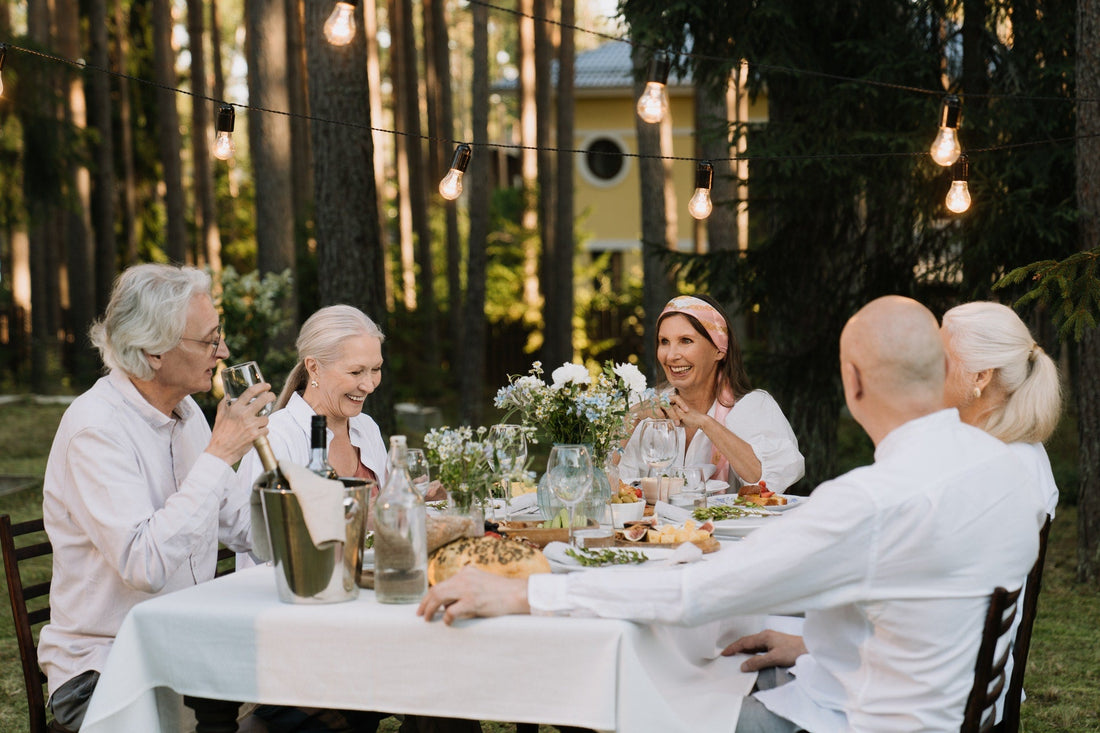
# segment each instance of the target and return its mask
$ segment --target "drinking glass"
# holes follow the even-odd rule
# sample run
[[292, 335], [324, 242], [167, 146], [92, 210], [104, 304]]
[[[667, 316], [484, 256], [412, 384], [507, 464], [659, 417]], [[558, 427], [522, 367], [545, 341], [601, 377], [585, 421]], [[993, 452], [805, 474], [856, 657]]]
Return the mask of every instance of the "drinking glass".
[[525, 465], [527, 458], [527, 445], [525, 431], [521, 425], [511, 424], [496, 424], [491, 429], [488, 437], [490, 466], [499, 474], [503, 498], [503, 510], [505, 519], [510, 521], [511, 476]]
[[673, 503], [678, 505], [692, 507], [706, 507], [706, 496], [705, 481], [703, 477], [703, 468], [699, 466], [684, 466], [673, 469], [672, 476], [683, 480], [683, 484], [678, 501]]
[[430, 479], [429, 465], [423, 449], [407, 449], [407, 466], [414, 490], [420, 495], [422, 499], [426, 496]]
[[[227, 367], [221, 373], [221, 377], [228, 404], [232, 404], [251, 386], [265, 381], [258, 365], [255, 361], [251, 361]], [[275, 402], [268, 402], [258, 414], [262, 416], [269, 415], [273, 410]]]
[[553, 494], [568, 508], [569, 520], [569, 544], [574, 545], [573, 529], [575, 508], [585, 497], [591, 489], [593, 481], [593, 465], [591, 456], [586, 446], [571, 444], [559, 444], [552, 448], [548, 459], [547, 468], [548, 483]]
[[652, 476], [655, 471], [667, 468], [676, 459], [678, 443], [675, 425], [671, 419], [646, 418], [640, 425], [640, 444], [642, 457], [649, 468], [646, 476]]

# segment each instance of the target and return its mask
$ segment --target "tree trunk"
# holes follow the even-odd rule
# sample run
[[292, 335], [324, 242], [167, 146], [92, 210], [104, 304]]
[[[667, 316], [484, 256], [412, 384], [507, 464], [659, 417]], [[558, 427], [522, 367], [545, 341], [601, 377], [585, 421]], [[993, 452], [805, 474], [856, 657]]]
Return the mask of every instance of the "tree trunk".
[[729, 114], [726, 85], [719, 89], [697, 86], [695, 94], [695, 122], [697, 151], [700, 159], [709, 160], [713, 168], [713, 181], [711, 191], [713, 210], [708, 219], [694, 223], [696, 252], [736, 249], [738, 244], [736, 185], [730, 163], [731, 151], [729, 136]]
[[[397, 192], [398, 224], [401, 271], [402, 301], [406, 311], [416, 311], [415, 247], [413, 229], [412, 204], [410, 190], [410, 172], [409, 149], [413, 142], [403, 135], [394, 135]], [[411, 123], [407, 120], [408, 106], [403, 102], [407, 95], [415, 96], [418, 90], [405, 88], [403, 83], [406, 78], [404, 66], [407, 62], [401, 48], [406, 32], [403, 27], [405, 23], [401, 11], [402, 0], [390, 0], [388, 5], [392, 43], [390, 58], [393, 84], [394, 106], [393, 112], [395, 129], [405, 131]]]
[[211, 103], [205, 99], [207, 92], [205, 41], [205, 26], [202, 0], [188, 0], [188, 28], [191, 56], [192, 114], [191, 138], [192, 142], [196, 229], [199, 237], [201, 261], [215, 273], [221, 272], [221, 248], [220, 233], [217, 222], [211, 162], [211, 139], [215, 131], [210, 123]]
[[[105, 310], [117, 268], [118, 255], [115, 232], [116, 207], [116, 180], [115, 176], [110, 75], [103, 73], [93, 73], [88, 76], [90, 99], [89, 109], [91, 126], [96, 132], [93, 154], [95, 165], [92, 206], [95, 238], [95, 312], [100, 313]], [[102, 69], [110, 68], [108, 49], [108, 12], [106, 0], [91, 0], [88, 20], [90, 31], [90, 64]]]
[[[69, 352], [67, 362], [71, 364], [74, 386], [85, 387], [95, 381], [98, 364], [88, 340], [88, 330], [96, 314], [95, 282], [95, 243], [91, 222], [91, 172], [83, 162], [87, 157], [81, 149], [78, 154], [66, 156], [66, 183], [69, 193], [65, 219], [69, 307], [66, 329], [69, 333], [66, 347]], [[74, 133], [74, 139], [82, 140], [87, 126], [87, 107], [82, 77], [73, 69], [66, 67], [65, 76], [66, 92], [63, 107], [66, 123]], [[57, 46], [65, 57], [74, 58], [80, 55], [80, 17], [76, 0], [58, 0], [56, 7]]]
[[[451, 75], [448, 25], [446, 21], [444, 0], [424, 0], [427, 69], [431, 75], [427, 79], [429, 91], [430, 126], [429, 135], [437, 140], [432, 146], [429, 169], [433, 175], [442, 176], [449, 167], [453, 151], [454, 126], [453, 96], [450, 83]], [[450, 335], [451, 351], [448, 358], [451, 364], [457, 363], [458, 344], [462, 343], [465, 323], [462, 314], [463, 294], [461, 284], [461, 244], [459, 231], [457, 202], [442, 200], [445, 213], [446, 259], [449, 308], [448, 331]]]
[[[256, 217], [257, 264], [261, 273], [281, 273], [285, 270], [295, 271], [295, 257], [291, 171], [291, 132], [289, 119], [285, 115], [249, 114], [248, 133], [255, 187]], [[251, 105], [269, 109], [284, 110], [289, 108], [286, 67], [287, 51], [287, 35], [284, 0], [246, 0], [246, 14], [249, 98]], [[285, 302], [293, 322], [297, 322], [296, 297], [292, 291]], [[289, 346], [294, 337], [286, 333], [279, 346]]]
[[[322, 305], [346, 303], [359, 308], [386, 328], [385, 293], [383, 281], [383, 263], [374, 177], [374, 152], [372, 139], [364, 33], [358, 29], [352, 42], [343, 48], [329, 45], [323, 36], [322, 27], [332, 7], [325, 3], [307, 2], [304, 22], [310, 107], [315, 119], [349, 123], [344, 125], [315, 122], [310, 126], [315, 167], [314, 192], [318, 254], [318, 280], [326, 285], [321, 291]], [[392, 380], [384, 380], [367, 401], [367, 409], [386, 436], [394, 431]]]
[[[122, 193], [123, 215], [122, 228], [123, 256], [122, 265], [126, 266], [137, 262], [137, 193], [134, 160], [131, 91], [129, 80], [120, 76], [118, 80], [118, 95], [119, 103], [118, 126], [120, 154], [122, 166]], [[115, 70], [121, 71], [128, 68], [129, 50], [128, 31], [122, 9], [122, 0], [112, 0], [116, 43], [116, 59]], [[102, 294], [109, 298], [109, 291]]]
[[408, 188], [404, 190], [409, 200], [409, 208], [416, 240], [416, 258], [418, 266], [417, 322], [422, 338], [423, 354], [429, 366], [439, 366], [440, 361], [434, 281], [431, 229], [428, 215], [423, 156], [423, 143], [419, 136], [421, 131], [420, 94], [415, 26], [411, 0], [395, 0], [394, 6], [398, 9], [400, 21], [393, 24], [400, 34], [394, 51], [400, 55], [400, 81], [395, 83], [395, 88], [403, 90], [398, 96], [398, 103], [404, 107], [404, 127], [397, 128], [410, 133], [404, 136], [408, 174]]
[[536, 61], [535, 50], [536, 26], [533, 16], [535, 9], [535, 0], [517, 0], [518, 19], [519, 85], [521, 164], [524, 195], [524, 206], [521, 223], [524, 238], [523, 245], [525, 250], [523, 300], [530, 309], [536, 307], [539, 301], [538, 263], [539, 253], [537, 238], [533, 236], [539, 225], [538, 212], [536, 208], [539, 164], [536, 147], [538, 109], [536, 103]]
[[[552, 249], [555, 238], [554, 232], [555, 156], [550, 150], [553, 145], [552, 133], [554, 112], [552, 100], [553, 83], [551, 74], [553, 55], [550, 23], [538, 22], [535, 26], [534, 45], [536, 126], [537, 166], [536, 208], [538, 220], [538, 240], [541, 250], [541, 269], [539, 284], [543, 298], [543, 339], [551, 339], [548, 332], [547, 293], [552, 277]], [[548, 18], [553, 0], [534, 0], [535, 17]], [[543, 362], [555, 367], [562, 362], [551, 361], [552, 357], [545, 349], [549, 344], [544, 340]]]
[[[544, 363], [553, 366], [573, 360], [574, 264], [575, 247], [574, 232], [574, 153], [561, 152], [556, 155], [556, 191], [554, 196], [553, 237], [547, 244], [548, 279], [544, 280], [545, 304], [545, 330]], [[568, 150], [573, 148], [574, 128], [574, 66], [575, 50], [573, 25], [574, 21], [574, 0], [561, 0], [561, 42], [559, 48], [559, 70], [557, 90], [557, 135], [558, 147]]]
[[[644, 338], [645, 348], [644, 363], [646, 376], [651, 384], [664, 377], [656, 361], [655, 330], [656, 318], [668, 300], [673, 285], [661, 258], [661, 252], [675, 244], [669, 240], [665, 190], [666, 173], [663, 161], [653, 157], [662, 155], [661, 125], [648, 123], [635, 114], [636, 131], [638, 142], [638, 161], [642, 215], [643, 281]], [[635, 72], [634, 99], [638, 98], [644, 90], [646, 82], [645, 71], [648, 67], [648, 61], [640, 49], [636, 46], [632, 51]]]
[[[1088, 330], [1079, 345], [1077, 402], [1079, 447], [1078, 461], [1080, 481], [1078, 493], [1078, 552], [1077, 575], [1079, 581], [1095, 585], [1100, 581], [1100, 328]], [[1090, 250], [1100, 246], [1100, 114], [1095, 103], [1079, 103], [1077, 108], [1076, 177], [1080, 248]], [[1077, 0], [1077, 19], [1076, 93], [1078, 98], [1095, 99], [1100, 96], [1100, 0]]]
[[181, 162], [182, 141], [174, 88], [178, 86], [174, 67], [175, 55], [172, 43], [172, 20], [170, 0], [152, 0], [154, 60], [156, 82], [162, 87], [157, 90], [157, 134], [159, 155], [163, 169], [162, 174], [165, 187], [166, 225], [165, 240], [165, 252], [171, 262], [182, 263], [187, 261], [187, 243], [185, 209]]
[[461, 372], [460, 411], [462, 423], [470, 425], [480, 425], [485, 399], [486, 344], [487, 324], [484, 310], [486, 294], [486, 253], [489, 231], [490, 188], [487, 184], [489, 179], [489, 157], [486, 153], [488, 140], [489, 82], [488, 37], [488, 11], [483, 4], [472, 4], [473, 40], [473, 72], [471, 102], [471, 119], [473, 131], [473, 152], [466, 175], [470, 176], [469, 199], [470, 234], [468, 242], [466, 316], [466, 350]]
[[[374, 168], [376, 195], [378, 199], [380, 215], [387, 221], [379, 220], [380, 246], [385, 255], [383, 259], [384, 269], [385, 302], [388, 309], [394, 309], [394, 280], [392, 272], [392, 258], [387, 254], [390, 250], [389, 233], [387, 225], [388, 217], [385, 212], [387, 198], [387, 168], [384, 152], [395, 136], [376, 130], [373, 134], [374, 149], [378, 152], [379, 163]], [[368, 93], [371, 118], [379, 121], [383, 119], [383, 109], [381, 92], [382, 78], [378, 39], [378, 9], [376, 0], [364, 0], [363, 7], [364, 28], [367, 40], [367, 71], [369, 88]]]
[[313, 185], [312, 156], [309, 136], [307, 87], [302, 16], [303, 10], [303, 0], [285, 0], [284, 11], [286, 15], [287, 39], [287, 78], [290, 118], [290, 160], [294, 237], [299, 255], [307, 250], [307, 226], [310, 216]]

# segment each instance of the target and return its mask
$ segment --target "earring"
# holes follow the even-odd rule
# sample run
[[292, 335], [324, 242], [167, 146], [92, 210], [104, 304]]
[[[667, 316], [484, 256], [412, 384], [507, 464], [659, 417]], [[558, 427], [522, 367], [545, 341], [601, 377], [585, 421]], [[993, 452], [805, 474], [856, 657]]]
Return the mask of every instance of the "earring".
[[972, 395], [974, 399], [978, 399], [981, 397], [982, 393], [981, 389], [979, 387], [975, 387], [972, 392]]
[[315, 387], [313, 388], [318, 388], [318, 383], [315, 379], [310, 381], [310, 386]]

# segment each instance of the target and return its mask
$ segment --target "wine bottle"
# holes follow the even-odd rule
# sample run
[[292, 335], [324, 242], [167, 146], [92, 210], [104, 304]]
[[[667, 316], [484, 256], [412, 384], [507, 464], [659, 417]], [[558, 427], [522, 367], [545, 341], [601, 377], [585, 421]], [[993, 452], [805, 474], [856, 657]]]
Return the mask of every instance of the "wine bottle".
[[256, 480], [253, 485], [254, 492], [266, 488], [285, 490], [290, 490], [289, 483], [279, 468], [277, 460], [266, 436], [261, 436], [254, 440], [253, 445], [265, 470]]
[[311, 419], [311, 451], [310, 460], [307, 468], [316, 474], [328, 479], [338, 479], [337, 473], [327, 460], [327, 436], [326, 417], [322, 415], [313, 415]]
[[384, 603], [418, 603], [427, 590], [427, 560], [426, 507], [422, 499], [413, 487], [406, 463], [407, 447], [406, 437], [398, 435], [390, 438], [390, 472], [374, 506], [375, 590], [378, 601]]

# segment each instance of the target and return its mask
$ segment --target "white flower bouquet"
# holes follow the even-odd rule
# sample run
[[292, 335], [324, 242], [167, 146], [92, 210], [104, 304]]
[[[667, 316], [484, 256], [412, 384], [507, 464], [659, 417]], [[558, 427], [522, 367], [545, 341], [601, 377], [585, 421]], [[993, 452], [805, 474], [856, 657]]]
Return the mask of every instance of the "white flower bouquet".
[[467, 510], [476, 502], [481, 503], [489, 499], [493, 478], [493, 473], [488, 457], [489, 446], [483, 441], [487, 428], [481, 427], [475, 429], [465, 426], [454, 429], [444, 426], [430, 430], [424, 437], [426, 456], [435, 476], [449, 493], [451, 500], [458, 510]]
[[552, 372], [550, 385], [543, 381], [542, 363], [536, 361], [527, 375], [510, 378], [509, 384], [497, 391], [494, 406], [508, 411], [508, 417], [518, 412], [521, 423], [533, 430], [535, 442], [540, 436], [548, 442], [586, 444], [592, 447], [594, 461], [601, 465], [629, 434], [628, 414], [631, 407], [642, 399], [647, 392], [645, 377], [634, 364], [607, 362], [599, 373], [592, 375], [584, 365], [566, 363]]

